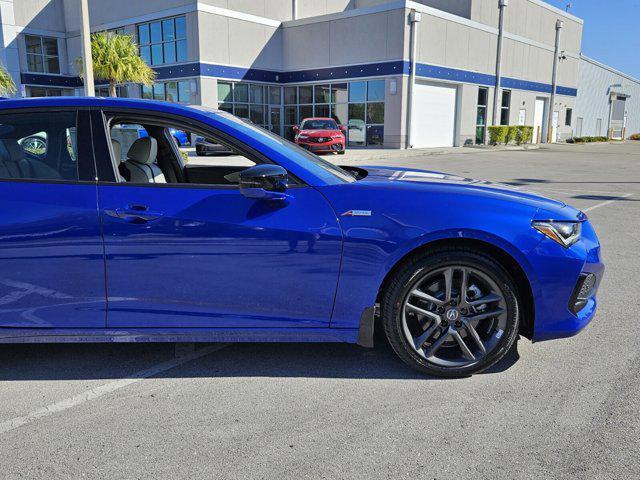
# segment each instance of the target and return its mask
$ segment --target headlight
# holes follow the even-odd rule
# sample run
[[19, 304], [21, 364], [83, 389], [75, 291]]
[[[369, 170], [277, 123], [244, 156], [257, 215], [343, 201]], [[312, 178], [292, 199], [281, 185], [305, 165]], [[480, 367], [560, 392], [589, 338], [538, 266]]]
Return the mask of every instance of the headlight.
[[537, 230], [566, 248], [568, 248], [580, 239], [582, 225], [580, 222], [562, 221], [533, 221], [532, 226]]
[[299, 134], [298, 139], [303, 140], [309, 139], [308, 138], [308, 136], [306, 135], [300, 135]]

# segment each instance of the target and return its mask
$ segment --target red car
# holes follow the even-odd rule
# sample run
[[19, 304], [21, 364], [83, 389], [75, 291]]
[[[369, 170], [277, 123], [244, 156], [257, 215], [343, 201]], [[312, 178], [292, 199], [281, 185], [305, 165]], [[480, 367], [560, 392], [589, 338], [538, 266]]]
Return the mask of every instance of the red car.
[[295, 143], [315, 153], [322, 153], [320, 152], [345, 154], [346, 144], [345, 127], [337, 124], [335, 120], [331, 118], [308, 118], [303, 120], [300, 126], [294, 126], [295, 138]]

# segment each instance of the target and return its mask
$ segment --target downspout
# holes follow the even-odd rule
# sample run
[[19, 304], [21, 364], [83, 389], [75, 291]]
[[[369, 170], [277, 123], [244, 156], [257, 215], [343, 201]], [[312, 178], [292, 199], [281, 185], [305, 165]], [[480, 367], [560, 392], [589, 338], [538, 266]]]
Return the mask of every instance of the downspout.
[[412, 129], [412, 116], [413, 112], [412, 105], [414, 93], [414, 88], [416, 72], [417, 42], [417, 25], [421, 20], [421, 13], [412, 9], [409, 15], [410, 31], [410, 68], [409, 83], [407, 99], [407, 124], [406, 147], [408, 149], [413, 147], [412, 142], [411, 127]]
[[553, 143], [553, 116], [557, 86], [557, 72], [559, 57], [559, 49], [561, 34], [561, 30], [564, 24], [563, 20], [557, 20], [556, 25], [556, 32], [553, 67], [552, 78], [552, 85], [549, 109], [547, 131], [548, 129], [547, 142], [549, 143]]
[[508, 0], [499, 0], [499, 17], [498, 34], [496, 60], [496, 73], [493, 103], [492, 121], [492, 125], [499, 125], [498, 110], [499, 101], [501, 101], [501, 80], [502, 76], [501, 72], [503, 44], [504, 26], [504, 21], [505, 9], [508, 5]]
[[297, 0], [292, 0], [292, 20], [296, 20], [298, 16], [298, 4]]

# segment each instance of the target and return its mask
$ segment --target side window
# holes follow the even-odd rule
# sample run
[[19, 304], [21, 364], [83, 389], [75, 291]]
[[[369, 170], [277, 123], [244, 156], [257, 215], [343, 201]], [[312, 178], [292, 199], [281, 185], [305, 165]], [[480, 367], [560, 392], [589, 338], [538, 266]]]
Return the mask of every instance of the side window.
[[191, 131], [178, 124], [174, 126], [141, 122], [136, 124], [125, 121], [116, 121], [110, 125], [110, 134], [111, 146], [114, 163], [117, 167], [119, 181], [138, 184], [143, 183], [193, 184], [204, 185], [231, 186], [237, 185], [240, 171], [255, 165], [255, 161], [221, 142], [200, 132]]
[[74, 180], [78, 180], [77, 145], [77, 112], [34, 112], [35, 113], [0, 114], [0, 179]]

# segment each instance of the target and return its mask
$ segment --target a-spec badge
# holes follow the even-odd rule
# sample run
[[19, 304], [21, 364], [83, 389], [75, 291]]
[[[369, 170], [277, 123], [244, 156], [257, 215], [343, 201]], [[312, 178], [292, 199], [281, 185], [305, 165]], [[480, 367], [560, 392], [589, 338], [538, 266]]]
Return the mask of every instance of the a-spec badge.
[[372, 211], [368, 210], [350, 210], [340, 215], [343, 216], [366, 216], [368, 217], [372, 215]]

